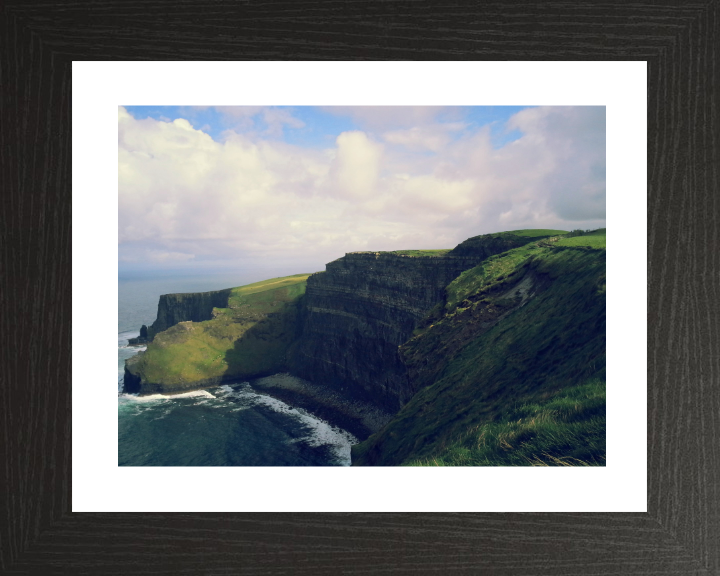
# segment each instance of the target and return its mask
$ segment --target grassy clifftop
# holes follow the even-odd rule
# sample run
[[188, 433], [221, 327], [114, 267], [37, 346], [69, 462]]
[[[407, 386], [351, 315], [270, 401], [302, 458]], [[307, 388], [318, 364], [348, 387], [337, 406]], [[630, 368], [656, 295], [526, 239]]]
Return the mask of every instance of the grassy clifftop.
[[227, 308], [213, 308], [213, 319], [201, 322], [181, 322], [156, 335], [145, 351], [132, 359], [128, 364], [131, 374], [142, 381], [142, 392], [179, 391], [192, 387], [193, 383], [218, 381], [236, 377], [248, 377], [282, 371], [285, 367], [287, 348], [297, 336], [299, 303], [304, 293], [308, 274], [272, 279], [231, 289]]
[[489, 257], [545, 238], [554, 237], [567, 232], [561, 230], [541, 229], [526, 229], [481, 235], [470, 238], [461, 243], [448, 253], [449, 256], [481, 255], [485, 257]]
[[482, 264], [463, 273], [446, 288], [446, 301], [436, 306], [418, 327], [413, 337], [400, 349], [416, 394], [384, 429], [353, 448], [353, 465], [561, 464], [603, 464], [605, 445], [604, 409], [605, 349], [605, 230], [596, 233], [568, 238], [550, 236], [485, 260]]

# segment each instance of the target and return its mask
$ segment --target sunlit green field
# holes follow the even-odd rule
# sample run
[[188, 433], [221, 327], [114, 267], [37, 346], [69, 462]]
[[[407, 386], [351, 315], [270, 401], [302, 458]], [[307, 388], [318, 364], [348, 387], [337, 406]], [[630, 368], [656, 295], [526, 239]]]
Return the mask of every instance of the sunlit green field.
[[241, 377], [280, 371], [283, 367], [288, 346], [296, 338], [298, 302], [305, 292], [308, 273], [272, 279], [232, 289], [227, 308], [213, 308], [214, 319], [202, 322], [182, 322], [156, 335], [133, 369], [148, 382], [161, 383], [170, 386], [194, 381], [235, 376]]
[[568, 238], [561, 238], [555, 243], [559, 246], [564, 246], [587, 247], [598, 249], [606, 249], [606, 229], [602, 228], [579, 236]]

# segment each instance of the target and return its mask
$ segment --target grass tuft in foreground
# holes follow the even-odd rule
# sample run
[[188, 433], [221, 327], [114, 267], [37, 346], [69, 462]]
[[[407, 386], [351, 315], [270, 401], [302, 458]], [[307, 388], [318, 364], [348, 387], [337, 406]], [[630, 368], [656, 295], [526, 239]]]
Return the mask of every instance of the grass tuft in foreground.
[[605, 416], [606, 403], [605, 382], [594, 380], [584, 385], [566, 389], [551, 397], [519, 404], [510, 409], [495, 421], [475, 426], [435, 453], [425, 458], [406, 461], [404, 465], [415, 466], [605, 466], [606, 431]]

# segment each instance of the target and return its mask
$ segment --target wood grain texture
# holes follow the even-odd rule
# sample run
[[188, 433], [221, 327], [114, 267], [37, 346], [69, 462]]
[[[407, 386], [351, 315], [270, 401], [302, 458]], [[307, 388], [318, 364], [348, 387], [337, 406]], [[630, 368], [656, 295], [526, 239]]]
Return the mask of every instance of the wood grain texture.
[[[504, 3], [406, 1], [371, 3], [355, 0], [312, 2], [150, 0], [146, 2], [97, 0], [81, 2], [0, 3], [0, 249], [2, 269], [0, 276], [0, 433], [0, 574], [491, 574], [534, 575], [720, 574], [720, 254], [719, 221], [720, 111], [718, 2], [572, 2]], [[648, 514], [71, 514], [71, 60], [437, 59], [448, 60], [648, 60], [648, 111]]]

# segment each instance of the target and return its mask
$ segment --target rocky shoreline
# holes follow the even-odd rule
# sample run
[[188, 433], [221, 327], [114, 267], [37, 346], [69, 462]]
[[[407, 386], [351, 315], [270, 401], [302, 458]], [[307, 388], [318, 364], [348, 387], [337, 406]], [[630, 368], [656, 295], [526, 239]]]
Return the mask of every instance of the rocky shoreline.
[[282, 373], [249, 381], [252, 388], [282, 401], [292, 406], [301, 408], [315, 416], [349, 432], [362, 441], [381, 428], [394, 416], [375, 405], [349, 396], [327, 386], [315, 384], [286, 373]]

